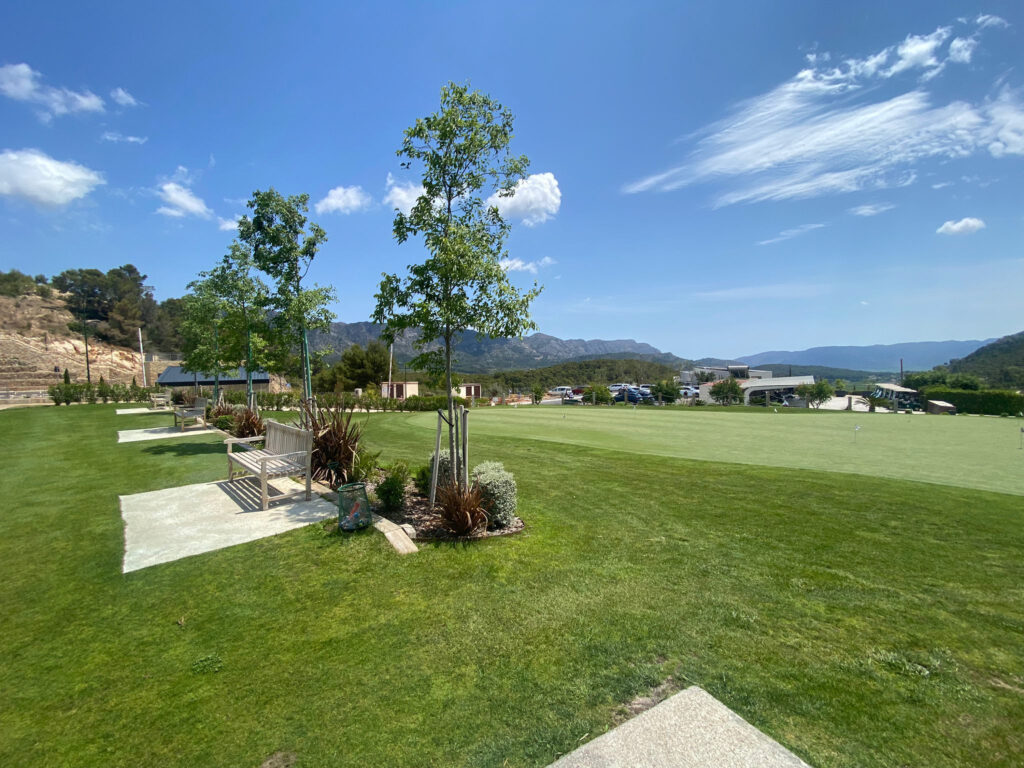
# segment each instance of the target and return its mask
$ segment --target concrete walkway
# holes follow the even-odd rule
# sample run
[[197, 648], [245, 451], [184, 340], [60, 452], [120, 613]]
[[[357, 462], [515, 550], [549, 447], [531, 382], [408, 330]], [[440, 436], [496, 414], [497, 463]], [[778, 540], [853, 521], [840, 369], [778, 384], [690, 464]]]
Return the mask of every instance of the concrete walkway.
[[145, 429], [127, 430], [118, 430], [118, 443], [122, 443], [179, 437], [201, 434], [209, 434], [221, 431], [204, 425], [196, 425], [187, 428], [183, 431], [178, 427], [171, 426]]
[[161, 414], [173, 413], [173, 409], [169, 407], [161, 408], [136, 407], [134, 408], [124, 408], [116, 410], [116, 415], [131, 415], [153, 413], [163, 413]]
[[271, 503], [268, 511], [262, 511], [258, 478], [246, 477], [231, 483], [225, 481], [180, 487], [120, 497], [120, 507], [125, 526], [125, 553], [123, 567], [125, 573], [273, 535], [336, 516], [337, 506], [314, 495], [308, 503], [301, 498], [275, 503], [273, 498], [305, 487], [286, 478], [272, 481], [270, 489]]
[[548, 768], [808, 768], [807, 764], [744, 720], [699, 687], [693, 686], [671, 697], [556, 761]]

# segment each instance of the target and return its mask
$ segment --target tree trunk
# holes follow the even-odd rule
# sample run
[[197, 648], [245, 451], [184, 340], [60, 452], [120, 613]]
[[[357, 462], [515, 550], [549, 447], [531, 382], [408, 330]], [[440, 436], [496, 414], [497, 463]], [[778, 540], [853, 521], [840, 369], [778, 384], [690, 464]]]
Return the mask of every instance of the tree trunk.
[[458, 470], [458, 457], [455, 434], [454, 396], [452, 390], [452, 336], [450, 328], [446, 328], [445, 337], [445, 362], [447, 397], [447, 408], [449, 447], [451, 481], [458, 482], [461, 474]]

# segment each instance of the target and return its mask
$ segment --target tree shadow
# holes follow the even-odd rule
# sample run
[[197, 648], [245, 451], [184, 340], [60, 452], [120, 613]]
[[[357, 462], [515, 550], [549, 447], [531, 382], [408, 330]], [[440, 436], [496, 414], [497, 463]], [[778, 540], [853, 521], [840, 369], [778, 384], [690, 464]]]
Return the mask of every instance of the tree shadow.
[[211, 454], [217, 454], [226, 455], [226, 448], [221, 443], [179, 443], [167, 443], [149, 446], [143, 449], [143, 452], [156, 455], [193, 456]]

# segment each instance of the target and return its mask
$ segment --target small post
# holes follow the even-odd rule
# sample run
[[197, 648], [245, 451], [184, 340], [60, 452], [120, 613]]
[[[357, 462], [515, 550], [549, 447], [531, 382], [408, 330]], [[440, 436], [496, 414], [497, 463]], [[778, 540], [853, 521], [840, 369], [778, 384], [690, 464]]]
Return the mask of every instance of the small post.
[[467, 409], [463, 409], [461, 414], [462, 418], [462, 449], [463, 471], [463, 476], [465, 487], [469, 489], [468, 476], [468, 417], [469, 413]]
[[435, 502], [437, 481], [437, 476], [438, 468], [443, 416], [440, 410], [438, 410], [438, 417], [431, 477], [430, 496], [429, 505], [432, 510]]

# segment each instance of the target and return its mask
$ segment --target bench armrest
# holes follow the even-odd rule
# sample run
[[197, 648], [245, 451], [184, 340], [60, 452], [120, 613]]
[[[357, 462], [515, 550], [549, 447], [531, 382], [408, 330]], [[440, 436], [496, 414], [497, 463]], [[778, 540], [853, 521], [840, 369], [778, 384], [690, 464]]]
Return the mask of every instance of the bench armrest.
[[223, 442], [227, 447], [227, 451], [230, 455], [232, 451], [232, 446], [236, 445], [240, 448], [247, 450], [254, 450], [252, 443], [265, 440], [265, 436], [253, 436], [255, 437], [243, 438], [226, 438]]

